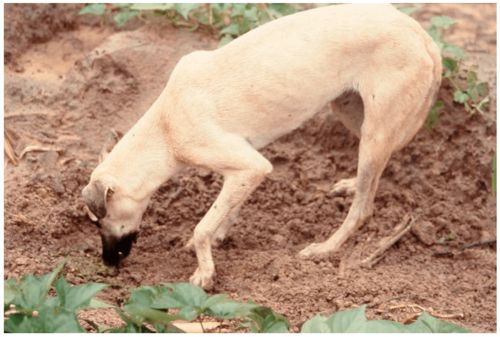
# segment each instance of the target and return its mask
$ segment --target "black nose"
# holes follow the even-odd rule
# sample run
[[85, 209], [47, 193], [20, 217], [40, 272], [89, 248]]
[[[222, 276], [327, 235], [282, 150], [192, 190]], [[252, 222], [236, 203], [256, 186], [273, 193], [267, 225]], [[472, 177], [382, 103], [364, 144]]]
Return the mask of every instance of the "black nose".
[[136, 242], [138, 232], [133, 232], [119, 238], [101, 235], [102, 243], [102, 258], [104, 263], [109, 266], [118, 266], [121, 260], [128, 256], [132, 248], [133, 243]]

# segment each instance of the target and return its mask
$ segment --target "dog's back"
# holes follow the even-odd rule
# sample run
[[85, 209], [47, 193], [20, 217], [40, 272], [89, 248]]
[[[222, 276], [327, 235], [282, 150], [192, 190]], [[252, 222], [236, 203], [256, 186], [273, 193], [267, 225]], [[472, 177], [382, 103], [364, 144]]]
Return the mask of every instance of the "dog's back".
[[184, 57], [173, 72], [168, 85], [176, 89], [169, 102], [179, 100], [184, 108], [187, 100], [196, 112], [196, 120], [205, 118], [226, 131], [241, 134], [258, 148], [295, 129], [317, 112], [321, 107], [347, 90], [360, 90], [364, 78], [375, 77], [377, 72], [400, 72], [403, 77], [408, 67], [421, 67], [422, 63], [432, 66], [434, 61], [425, 50], [430, 38], [416, 22], [390, 5], [335, 5], [302, 12], [268, 23], [244, 35], [219, 50], [195, 52]]

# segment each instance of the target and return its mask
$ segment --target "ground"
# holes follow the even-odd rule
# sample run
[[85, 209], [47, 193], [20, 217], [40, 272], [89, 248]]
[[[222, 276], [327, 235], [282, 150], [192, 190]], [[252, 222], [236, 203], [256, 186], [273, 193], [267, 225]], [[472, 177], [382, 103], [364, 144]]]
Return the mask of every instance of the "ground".
[[[489, 112], [471, 115], [451, 101], [450, 87], [443, 86], [439, 97], [446, 103], [437, 127], [431, 130], [423, 128], [408, 146], [393, 156], [383, 175], [376, 198], [374, 215], [338, 252], [323, 260], [300, 260], [296, 254], [309, 243], [324, 240], [339, 227], [346, 216], [352, 197], [331, 196], [328, 192], [335, 181], [355, 175], [358, 141], [325, 109], [301, 128], [266, 147], [262, 152], [274, 164], [274, 171], [245, 203], [240, 216], [221, 248], [213, 250], [218, 275], [213, 293], [225, 293], [238, 300], [251, 299], [287, 316], [295, 332], [302, 322], [318, 313], [326, 314], [366, 304], [368, 317], [404, 321], [413, 315], [409, 305], [418, 305], [476, 332], [496, 332], [496, 246], [484, 245], [460, 251], [461, 245], [496, 238], [496, 201], [491, 182], [491, 164], [496, 142], [496, 5], [451, 5], [426, 5], [416, 16], [425, 27], [432, 15], [450, 15], [459, 22], [447, 35], [448, 40], [464, 48], [469, 56], [468, 62], [479, 64], [481, 77], [492, 85], [492, 102]], [[207, 171], [191, 169], [160, 187], [145, 214], [138, 243], [119, 271], [103, 268], [100, 257], [100, 240], [95, 226], [87, 219], [80, 194], [97, 162], [99, 152], [114, 129], [124, 132], [142, 115], [162, 90], [173, 68], [182, 55], [194, 50], [216, 48], [218, 41], [205, 34], [180, 30], [161, 23], [133, 23], [121, 31], [100, 20], [76, 17], [79, 5], [8, 5], [5, 10], [5, 132], [18, 156], [22, 157], [17, 165], [5, 160], [5, 277], [16, 277], [28, 272], [46, 273], [64, 257], [69, 257], [66, 271], [68, 280], [75, 284], [99, 280], [111, 285], [101, 297], [117, 304], [132, 287], [163, 282], [187, 281], [196, 268], [196, 257], [182, 248], [221, 187], [221, 177]], [[374, 251], [378, 242], [390, 234], [406, 215], [417, 217], [415, 228], [387, 251], [373, 268], [359, 267], [358, 262]], [[101, 314], [89, 317], [99, 323], [113, 323], [113, 317]]]

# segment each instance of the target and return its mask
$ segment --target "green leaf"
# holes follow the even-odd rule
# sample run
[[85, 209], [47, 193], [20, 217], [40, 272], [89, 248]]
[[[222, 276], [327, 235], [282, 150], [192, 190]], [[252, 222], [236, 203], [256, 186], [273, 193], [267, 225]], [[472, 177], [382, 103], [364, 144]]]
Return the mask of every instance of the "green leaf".
[[216, 318], [227, 319], [232, 319], [246, 316], [250, 314], [252, 310], [259, 306], [249, 303], [241, 303], [234, 301], [229, 300], [224, 302], [216, 303], [211, 305], [207, 305], [206, 314]]
[[239, 25], [236, 23], [231, 23], [231, 24], [220, 31], [220, 34], [227, 34], [237, 36], [240, 34], [239, 31]]
[[287, 15], [292, 14], [298, 11], [299, 9], [290, 4], [282, 3], [273, 3], [268, 5], [268, 11], [272, 14], [274, 18], [279, 18], [279, 17]]
[[472, 87], [476, 85], [478, 78], [477, 73], [475, 71], [469, 70], [467, 73], [467, 82], [469, 87]]
[[190, 306], [185, 306], [179, 311], [178, 316], [182, 319], [187, 321], [191, 321], [197, 318], [199, 313], [198, 312], [194, 307]]
[[107, 285], [98, 283], [90, 283], [73, 286], [72, 287], [61, 277], [58, 281], [55, 286], [61, 305], [68, 311], [75, 311], [75, 310], [89, 307], [91, 300], [96, 294], [102, 290], [107, 287]]
[[319, 315], [315, 315], [312, 319], [307, 320], [302, 326], [301, 329], [301, 333], [329, 333], [333, 332], [330, 329], [330, 328], [326, 322], [326, 318]]
[[128, 304], [140, 304], [146, 306], [150, 306], [155, 300], [163, 291], [167, 291], [166, 287], [160, 286], [155, 287], [151, 286], [144, 286], [133, 290], [127, 303]]
[[131, 10], [126, 10], [120, 12], [113, 17], [113, 19], [119, 28], [120, 27], [124, 25], [124, 24], [134, 17], [138, 16], [140, 12], [141, 11]]
[[114, 308], [115, 306], [113, 305], [98, 299], [94, 298], [93, 297], [90, 301], [90, 302], [87, 307], [90, 308], [100, 309], [101, 308]]
[[247, 318], [250, 319], [250, 325], [252, 332], [271, 333], [284, 333], [288, 332], [288, 323], [287, 319], [283, 316], [275, 313], [272, 309], [265, 307], [261, 306], [257, 306], [251, 310], [251, 313], [247, 315]]
[[235, 3], [233, 4], [232, 4], [230, 17], [233, 18], [240, 16], [243, 16], [246, 6], [245, 4], [239, 3]]
[[44, 307], [39, 308], [39, 313], [37, 317], [26, 315], [18, 314], [10, 316], [4, 323], [4, 329], [6, 332], [43, 333], [52, 333], [75, 332], [84, 332], [83, 328], [81, 327], [75, 314], [72, 312], [56, 307], [42, 306]]
[[445, 57], [442, 60], [443, 67], [448, 70], [452, 73], [456, 72], [458, 69], [458, 65], [457, 61], [451, 58]]
[[444, 52], [447, 52], [455, 57], [456, 59], [461, 60], [465, 57], [465, 54], [463, 50], [459, 47], [454, 45], [448, 44], [444, 44], [443, 49]]
[[448, 16], [435, 16], [431, 18], [431, 24], [436, 27], [447, 29], [456, 23], [454, 19]]
[[415, 13], [420, 11], [421, 9], [421, 7], [419, 6], [412, 6], [408, 7], [398, 8], [398, 10], [410, 16]]
[[174, 6], [176, 10], [184, 19], [184, 20], [188, 20], [188, 15], [190, 11], [200, 6], [200, 4], [192, 3], [178, 3], [174, 5]]
[[444, 103], [441, 101], [437, 101], [433, 106], [430, 111], [427, 117], [425, 124], [428, 129], [432, 129], [438, 124], [440, 116], [440, 113], [444, 107]]
[[427, 28], [427, 33], [431, 36], [434, 41], [438, 46], [440, 49], [441, 51], [445, 43], [443, 43], [441, 34], [437, 29], [435, 26], [431, 26], [428, 30]]
[[17, 282], [15, 278], [9, 278], [11, 279], [7, 279], [4, 283], [4, 308], [6, 309], [15, 299], [18, 290], [17, 287]]
[[18, 285], [18, 293], [16, 297], [12, 302], [19, 307], [34, 310], [41, 306], [46, 299], [49, 291], [52, 285], [65, 264], [64, 260], [51, 272], [42, 276], [38, 277], [28, 274], [22, 277]]
[[224, 35], [220, 41], [218, 47], [220, 48], [232, 41], [234, 38], [230, 35]]
[[487, 82], [482, 82], [478, 84], [477, 83], [476, 87], [478, 94], [482, 97], [484, 97], [488, 95], [489, 93], [489, 86]]
[[419, 316], [416, 322], [407, 326], [407, 332], [428, 332], [423, 329], [428, 329], [429, 332], [436, 333], [464, 333], [468, 331], [462, 327], [436, 318], [425, 312]]
[[92, 15], [99, 16], [104, 15], [104, 14], [106, 10], [106, 5], [97, 3], [98, 4], [89, 4], [80, 10], [78, 14], [81, 15], [87, 14]]
[[457, 90], [454, 92], [453, 99], [455, 102], [464, 104], [469, 99], [469, 95], [466, 93], [459, 90]]
[[330, 327], [331, 331], [336, 333], [353, 332], [358, 332], [359, 327], [365, 324], [367, 320], [365, 316], [365, 306], [361, 306], [354, 309], [344, 311], [340, 311], [336, 313], [331, 316], [326, 320], [326, 324]]
[[153, 323], [159, 323], [167, 325], [178, 318], [176, 316], [170, 315], [165, 312], [147, 307], [139, 304], [128, 304], [123, 307], [123, 310], [129, 315], [135, 323], [142, 323], [146, 321]]
[[174, 308], [181, 308], [185, 306], [191, 306], [197, 308], [202, 308], [207, 300], [208, 296], [203, 289], [189, 283], [174, 283], [170, 284], [166, 284], [163, 286], [169, 290], [163, 291], [152, 303], [151, 307], [159, 309]]

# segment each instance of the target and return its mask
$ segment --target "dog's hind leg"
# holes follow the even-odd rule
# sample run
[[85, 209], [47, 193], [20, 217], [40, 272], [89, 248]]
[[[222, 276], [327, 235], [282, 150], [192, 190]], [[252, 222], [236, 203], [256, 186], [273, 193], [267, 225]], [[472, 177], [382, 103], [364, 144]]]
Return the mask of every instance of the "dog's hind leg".
[[[365, 88], [366, 95], [361, 94], [365, 103], [365, 115], [361, 130], [361, 134], [357, 175], [355, 185], [355, 195], [347, 216], [340, 228], [328, 239], [324, 242], [310, 244], [298, 254], [303, 257], [318, 256], [337, 251], [353, 232], [363, 224], [366, 219], [370, 217], [373, 211], [373, 204], [380, 177], [393, 151], [398, 150], [411, 140], [423, 123], [432, 104], [436, 87], [432, 78], [421, 78], [425, 70], [409, 69], [404, 77], [395, 77], [390, 81], [377, 87], [371, 86]], [[387, 73], [386, 76], [371, 77], [388, 79]]]
[[[364, 117], [364, 108], [363, 101], [357, 91], [348, 90], [331, 102], [331, 108], [334, 115], [342, 122], [345, 127], [353, 133], [356, 137], [360, 138], [361, 128]], [[345, 194], [354, 194], [356, 186], [356, 179], [354, 176], [353, 178], [343, 179], [335, 183], [330, 193], [336, 195]]]

